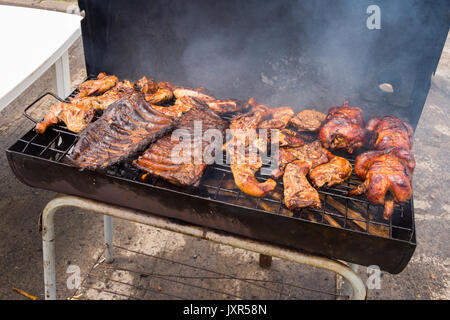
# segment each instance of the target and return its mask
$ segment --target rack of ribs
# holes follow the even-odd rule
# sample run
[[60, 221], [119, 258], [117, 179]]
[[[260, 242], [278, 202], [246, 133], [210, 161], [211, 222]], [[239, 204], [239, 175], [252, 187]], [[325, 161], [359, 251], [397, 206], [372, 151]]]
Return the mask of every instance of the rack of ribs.
[[103, 114], [100, 118], [87, 126], [84, 130], [79, 133], [79, 139], [72, 150], [68, 153], [67, 160], [74, 165], [83, 169], [90, 169], [105, 168], [116, 163], [120, 162], [133, 156], [152, 142], [163, 135], [174, 127], [175, 121], [169, 117], [155, 110], [145, 101], [140, 93], [134, 93], [133, 95], [121, 99], [112, 104]]
[[[176, 132], [181, 133], [182, 141], [176, 136], [171, 133], [166, 135], [151, 145], [138, 159], [133, 161], [133, 165], [139, 169], [147, 172], [154, 176], [160, 177], [175, 185], [188, 186], [197, 186], [207, 165], [203, 156], [206, 148], [210, 146], [215, 146], [203, 134], [210, 129], [216, 129], [223, 135], [228, 123], [221, 119], [218, 115], [202, 102], [193, 98], [184, 97], [177, 100], [189, 103], [189, 110], [184, 113], [176, 127]], [[215, 157], [214, 150], [220, 150], [222, 146], [218, 140], [217, 148], [212, 149], [211, 156]], [[195, 125], [199, 129], [201, 124], [201, 132], [195, 131]]]

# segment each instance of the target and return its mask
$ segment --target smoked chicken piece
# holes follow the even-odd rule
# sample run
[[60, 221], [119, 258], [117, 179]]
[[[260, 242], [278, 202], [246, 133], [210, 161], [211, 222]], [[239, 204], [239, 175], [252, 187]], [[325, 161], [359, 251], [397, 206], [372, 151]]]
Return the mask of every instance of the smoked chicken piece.
[[310, 168], [314, 168], [319, 165], [323, 164], [329, 161], [328, 152], [326, 149], [324, 149], [319, 141], [313, 141], [315, 142], [308, 143], [299, 147], [283, 147], [279, 149], [278, 156], [278, 168], [272, 171], [271, 176], [276, 179], [282, 176], [284, 172], [286, 165], [296, 160], [299, 160], [308, 164]]
[[262, 167], [262, 162], [258, 154], [254, 152], [249, 152], [248, 148], [244, 148], [242, 152], [238, 145], [232, 154], [230, 167], [236, 184], [241, 191], [249, 195], [257, 197], [262, 197], [273, 191], [276, 186], [276, 181], [269, 179], [263, 182], [259, 182], [255, 177], [256, 172]]
[[351, 195], [360, 195], [364, 193], [369, 201], [376, 204], [384, 205], [383, 218], [387, 220], [391, 217], [394, 210], [394, 201], [400, 202], [404, 202], [410, 199], [412, 195], [412, 188], [411, 184], [412, 174], [411, 168], [408, 167], [408, 163], [401, 157], [404, 157], [403, 150], [399, 153], [398, 149], [390, 148], [392, 149], [377, 151], [369, 151], [360, 155], [356, 159], [355, 168], [355, 172], [364, 182], [355, 189], [348, 193]]
[[296, 115], [290, 119], [290, 124], [294, 127], [299, 131], [313, 132], [318, 131], [321, 126], [325, 120], [327, 115], [321, 112], [314, 110], [303, 110]]
[[36, 124], [35, 131], [39, 134], [43, 134], [49, 126], [55, 125], [60, 122], [64, 122], [69, 130], [76, 133], [80, 132], [84, 128], [91, 122], [95, 115], [95, 110], [90, 108], [82, 107], [69, 103], [59, 102], [53, 105], [42, 121]]
[[320, 165], [316, 167], [309, 172], [309, 177], [314, 186], [319, 188], [325, 185], [329, 187], [343, 182], [348, 179], [351, 175], [352, 171], [352, 167], [349, 161], [341, 157], [335, 156], [329, 162]]
[[284, 200], [286, 207], [290, 209], [290, 210], [308, 207], [319, 208], [321, 207], [321, 203], [318, 191], [311, 186], [306, 177], [311, 168], [309, 163], [299, 160], [294, 161], [294, 162], [287, 164], [283, 178], [284, 190]]
[[190, 97], [198, 99], [208, 105], [208, 107], [215, 111], [216, 113], [221, 114], [231, 113], [244, 110], [248, 107], [248, 103], [242, 101], [231, 99], [218, 99], [206, 93], [206, 91], [203, 87], [195, 89], [180, 87], [173, 90], [174, 95], [177, 99], [183, 97]]
[[[299, 147], [305, 144], [304, 138], [297, 132], [293, 130], [289, 129], [283, 129], [278, 131], [278, 139], [279, 147]], [[275, 139], [271, 135], [272, 142], [274, 143], [276, 139]]]
[[183, 97], [178, 99], [177, 99], [174, 105], [169, 106], [165, 106], [151, 105], [154, 109], [162, 113], [174, 118], [180, 118], [184, 113], [188, 111], [194, 106], [198, 104], [198, 101], [192, 98], [188, 97]]
[[137, 85], [140, 90], [140, 92], [144, 94], [145, 100], [149, 103], [155, 105], [159, 105], [164, 104], [169, 102], [173, 99], [174, 95], [172, 89], [165, 84], [167, 83], [156, 84], [155, 80], [148, 80], [145, 76], [138, 80]]
[[259, 139], [257, 131], [260, 122], [270, 115], [270, 110], [267, 106], [261, 105], [255, 105], [249, 112], [235, 116], [231, 121], [230, 130], [232, 137], [224, 146], [228, 156], [230, 156], [230, 166], [234, 177], [234, 181], [241, 191], [252, 196], [261, 197], [266, 195], [274, 190], [276, 186], [276, 182], [270, 179], [264, 182], [259, 182], [255, 177], [256, 172], [262, 167], [262, 162], [257, 150], [265, 151], [267, 142]]
[[353, 153], [354, 149], [358, 149], [364, 145], [365, 134], [364, 125], [362, 114], [362, 110], [359, 108], [349, 106], [349, 101], [345, 101], [342, 106], [334, 106], [329, 109], [325, 122], [319, 131], [319, 138], [322, 142], [325, 148], [334, 149], [342, 149], [351, 154]]
[[[172, 133], [168, 134], [151, 145], [137, 160], [133, 161], [134, 166], [155, 176], [160, 177], [176, 185], [189, 186], [197, 186], [207, 165], [203, 156], [205, 149], [210, 145], [210, 141], [203, 139], [203, 134], [206, 130], [213, 129], [219, 130], [222, 134], [227, 127], [227, 123], [200, 101], [190, 98], [181, 98], [178, 100], [187, 100], [191, 105], [190, 110], [184, 113], [179, 123], [177, 124], [176, 129], [184, 130], [183, 141], [189, 137], [190, 144], [181, 144], [181, 141], [172, 138]], [[194, 122], [201, 121], [202, 129], [201, 136], [194, 136]], [[195, 155], [195, 147], [199, 152], [199, 159]], [[216, 149], [220, 149], [220, 145]]]
[[98, 96], [90, 96], [78, 98], [69, 98], [71, 104], [77, 105], [79, 107], [83, 107], [100, 111], [106, 110], [109, 105], [118, 100], [126, 96], [129, 96], [135, 92], [134, 87], [134, 83], [127, 80], [117, 83], [114, 87], [107, 91], [103, 94]]
[[289, 123], [290, 119], [295, 115], [294, 111], [289, 107], [278, 107], [280, 108], [276, 108], [270, 109], [270, 113], [272, 117], [270, 120], [267, 120], [263, 122], [259, 125], [259, 128], [266, 129], [282, 129], [286, 127]]
[[258, 136], [258, 132], [257, 131], [259, 123], [269, 116], [270, 110], [267, 106], [263, 105], [257, 105], [248, 112], [243, 114], [239, 114], [233, 117], [231, 121], [230, 126], [231, 139], [225, 144], [223, 149], [226, 150], [229, 146], [233, 147], [237, 144], [243, 144], [247, 147], [251, 144], [262, 151], [266, 150], [267, 141], [261, 141]]
[[370, 119], [366, 126], [366, 130], [372, 134], [372, 138], [370, 142], [370, 147], [379, 150], [384, 150], [392, 147], [402, 149], [411, 150], [413, 145], [413, 129], [409, 124], [395, 117], [389, 116], [381, 118]]
[[150, 143], [162, 136], [168, 131], [172, 129], [175, 123], [171, 118], [155, 110], [145, 101], [140, 93], [134, 93], [133, 95], [121, 99], [112, 104], [103, 114], [99, 119], [89, 125], [79, 134], [79, 138], [73, 149], [69, 153], [67, 157], [68, 161], [79, 168], [86, 169], [91, 169], [104, 168], [132, 157]]
[[101, 94], [105, 92], [113, 87], [119, 82], [117, 77], [113, 75], [109, 75], [109, 77], [106, 73], [102, 72], [98, 74], [98, 75], [96, 80], [89, 80], [84, 82], [78, 86], [79, 93], [74, 98], [79, 98], [93, 95], [97, 94]]
[[98, 96], [90, 96], [74, 98], [70, 98], [70, 103], [59, 102], [53, 105], [42, 121], [37, 124], [35, 129], [38, 134], [43, 134], [49, 126], [51, 126], [61, 122], [64, 122], [69, 130], [76, 133], [80, 132], [83, 129], [90, 123], [98, 110], [104, 111], [109, 105], [123, 97], [131, 95], [134, 91], [134, 84], [126, 80], [123, 82], [119, 82], [111, 89], [102, 95]]

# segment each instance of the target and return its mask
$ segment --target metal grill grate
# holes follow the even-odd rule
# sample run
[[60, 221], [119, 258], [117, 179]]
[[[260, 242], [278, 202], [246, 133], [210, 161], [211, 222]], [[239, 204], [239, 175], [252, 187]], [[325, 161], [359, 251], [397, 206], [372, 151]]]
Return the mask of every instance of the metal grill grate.
[[[260, 198], [249, 196], [241, 192], [236, 186], [229, 166], [216, 164], [207, 167], [198, 188], [177, 187], [133, 167], [128, 162], [112, 166], [105, 170], [104, 174], [134, 182], [156, 186], [201, 197], [207, 200], [221, 202], [226, 204], [260, 211], [267, 214], [279, 214], [313, 223], [348, 229], [357, 232], [367, 233], [376, 236], [414, 243], [414, 220], [412, 206], [412, 200], [402, 204], [396, 204], [393, 216], [388, 222], [382, 218], [383, 206], [370, 204], [364, 196], [346, 196], [347, 192], [363, 182], [353, 174], [347, 181], [342, 184], [328, 188], [324, 187], [318, 190], [323, 205], [321, 209], [306, 208], [298, 211], [291, 211], [286, 208], [283, 202], [283, 188], [281, 180], [277, 181], [278, 185], [274, 192], [266, 197]], [[64, 157], [77, 141], [78, 136], [70, 131], [63, 125], [57, 125], [47, 129], [44, 135], [37, 135], [32, 128], [12, 146], [9, 150], [55, 162], [64, 163]], [[267, 178], [257, 174], [258, 179], [262, 181]], [[354, 158], [345, 157], [354, 165]], [[78, 91], [74, 91], [71, 96], [75, 95]]]

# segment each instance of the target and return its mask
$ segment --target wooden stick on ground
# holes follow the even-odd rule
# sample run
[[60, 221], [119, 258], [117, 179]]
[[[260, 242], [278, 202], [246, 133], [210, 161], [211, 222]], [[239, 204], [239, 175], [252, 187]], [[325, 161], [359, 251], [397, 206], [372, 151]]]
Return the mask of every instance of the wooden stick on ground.
[[12, 291], [13, 290], [26, 297], [29, 299], [34, 300], [39, 300], [41, 299], [37, 297], [29, 294], [26, 292], [18, 288], [14, 287], [12, 287]]

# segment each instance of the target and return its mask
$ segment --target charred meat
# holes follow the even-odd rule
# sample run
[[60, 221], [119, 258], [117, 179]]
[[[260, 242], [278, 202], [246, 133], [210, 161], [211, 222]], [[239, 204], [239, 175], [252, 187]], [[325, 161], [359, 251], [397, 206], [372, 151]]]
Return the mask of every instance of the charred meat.
[[384, 205], [383, 218], [387, 220], [391, 217], [394, 210], [394, 201], [400, 202], [404, 202], [410, 199], [412, 195], [412, 186], [411, 188], [412, 172], [401, 153], [399, 158], [399, 151], [394, 149], [369, 151], [362, 154], [357, 157], [355, 165], [355, 172], [364, 182], [354, 190], [349, 193], [351, 195], [360, 195], [365, 193], [368, 200], [373, 203]]
[[319, 165], [325, 163], [329, 161], [328, 154], [327, 150], [323, 148], [319, 141], [314, 141], [314, 142], [303, 145], [299, 147], [283, 147], [279, 149], [278, 160], [278, 169], [276, 169], [271, 173], [272, 177], [277, 179], [283, 175], [286, 165], [296, 160], [299, 160], [308, 164], [310, 168], [314, 168]]
[[319, 187], [319, 188], [325, 185], [329, 187], [343, 182], [348, 179], [351, 175], [352, 171], [352, 167], [349, 161], [341, 157], [335, 156], [329, 162], [320, 165], [316, 167], [309, 172], [309, 177], [312, 182], [314, 186]]
[[[133, 161], [134, 166], [155, 176], [160, 177], [176, 185], [191, 186], [197, 186], [207, 165], [203, 157], [205, 149], [210, 145], [210, 141], [206, 141], [203, 134], [206, 130], [213, 129], [219, 130], [222, 134], [227, 127], [227, 123], [200, 101], [190, 98], [180, 98], [179, 101], [185, 101], [189, 106], [189, 110], [183, 114], [183, 116], [175, 128], [183, 131], [183, 145], [179, 139], [174, 139], [172, 134], [168, 134], [151, 145], [137, 160]], [[201, 126], [202, 132], [201, 136], [194, 136], [194, 128], [196, 120]], [[216, 156], [211, 153], [211, 157]], [[186, 144], [187, 141], [191, 142]]]
[[294, 127], [299, 131], [313, 132], [318, 131], [321, 126], [324, 122], [326, 118], [326, 114], [315, 110], [304, 110], [299, 113], [290, 119], [290, 124]]
[[256, 179], [255, 175], [262, 166], [262, 162], [258, 154], [257, 149], [265, 151], [267, 141], [262, 141], [258, 138], [257, 129], [260, 122], [270, 115], [270, 110], [267, 106], [261, 105], [257, 105], [247, 113], [238, 115], [233, 118], [230, 125], [230, 129], [232, 136], [231, 140], [226, 143], [224, 147], [231, 158], [231, 162], [230, 166], [236, 184], [242, 192], [253, 196], [260, 197], [264, 196], [273, 191], [276, 186], [276, 182], [270, 179], [264, 182], [260, 182]]
[[69, 130], [76, 133], [80, 132], [83, 129], [91, 122], [95, 115], [95, 110], [88, 107], [78, 106], [75, 104], [59, 102], [52, 106], [42, 121], [36, 124], [35, 131], [39, 134], [43, 134], [49, 126], [51, 126], [61, 122], [64, 122]]
[[369, 133], [372, 133], [372, 138], [370, 142], [370, 148], [378, 150], [384, 150], [392, 147], [395, 148], [411, 150], [413, 145], [412, 135], [413, 137], [413, 130], [409, 124], [395, 117], [389, 116], [385, 116], [387, 117], [371, 119], [367, 124], [366, 129]]
[[190, 97], [195, 98], [207, 104], [209, 108], [219, 114], [233, 113], [238, 111], [242, 111], [248, 107], [248, 104], [242, 101], [231, 99], [218, 99], [206, 93], [206, 91], [203, 87], [195, 89], [186, 88], [182, 87], [179, 87], [173, 90], [174, 95], [177, 99], [183, 97]]
[[153, 80], [148, 80], [145, 76], [138, 80], [137, 85], [139, 88], [141, 93], [143, 93], [146, 101], [151, 104], [160, 105], [165, 104], [171, 101], [174, 97], [172, 89], [165, 84], [167, 83], [162, 83], [158, 84]]
[[259, 128], [266, 129], [282, 129], [286, 127], [289, 123], [289, 122], [294, 115], [295, 114], [291, 107], [281, 107], [277, 108], [270, 109], [270, 113], [272, 117], [272, 118], [263, 122], [259, 125]]
[[290, 209], [290, 210], [308, 207], [319, 208], [321, 207], [321, 202], [317, 190], [311, 186], [306, 177], [311, 167], [309, 163], [299, 160], [294, 161], [294, 162], [287, 164], [283, 178], [284, 190], [284, 200], [286, 207]]
[[37, 124], [35, 129], [38, 134], [43, 134], [49, 126], [51, 126], [61, 122], [64, 122], [69, 130], [76, 133], [80, 132], [83, 129], [91, 122], [96, 112], [105, 110], [110, 105], [123, 97], [131, 95], [134, 91], [134, 84], [128, 81], [118, 83], [112, 88], [100, 96], [88, 96], [76, 98], [70, 98], [70, 103], [59, 102], [53, 105], [42, 121]]
[[136, 93], [128, 97], [123, 98], [113, 104], [105, 111], [101, 117], [94, 122], [88, 125], [79, 135], [78, 141], [68, 155], [68, 161], [80, 168], [85, 169], [91, 169], [104, 168], [134, 156], [137, 152], [141, 150], [150, 143], [165, 134], [168, 130], [172, 129], [175, 123], [171, 118], [155, 110], [144, 100], [141, 94]]
[[356, 149], [361, 148], [364, 144], [365, 134], [363, 118], [361, 109], [356, 107], [349, 107], [349, 101], [347, 101], [341, 106], [334, 106], [329, 109], [325, 122], [319, 131], [319, 138], [326, 148], [335, 149], [342, 149], [351, 154]]
[[89, 80], [84, 82], [78, 86], [79, 93], [74, 98], [79, 98], [103, 93], [115, 86], [119, 82], [117, 77], [113, 75], [109, 75], [109, 77], [106, 73], [102, 72], [98, 74], [98, 75], [96, 80]]

